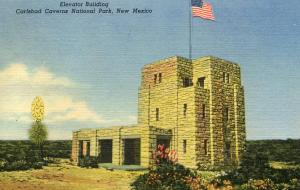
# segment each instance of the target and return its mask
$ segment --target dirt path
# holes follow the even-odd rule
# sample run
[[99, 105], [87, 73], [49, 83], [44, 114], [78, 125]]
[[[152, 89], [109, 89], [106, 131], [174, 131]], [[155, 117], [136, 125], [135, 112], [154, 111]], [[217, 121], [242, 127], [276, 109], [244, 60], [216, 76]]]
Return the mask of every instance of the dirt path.
[[105, 169], [88, 169], [76, 167], [71, 165], [67, 163], [61, 163], [56, 165], [51, 165], [40, 170], [19, 171], [13, 172], [0, 172], [0, 190], [15, 190], [19, 189], [26, 190], [31, 190], [35, 189], [44, 190], [102, 190], [110, 189], [117, 190], [121, 190], [130, 189], [130, 183], [139, 175], [144, 172], [114, 171], [109, 171]]

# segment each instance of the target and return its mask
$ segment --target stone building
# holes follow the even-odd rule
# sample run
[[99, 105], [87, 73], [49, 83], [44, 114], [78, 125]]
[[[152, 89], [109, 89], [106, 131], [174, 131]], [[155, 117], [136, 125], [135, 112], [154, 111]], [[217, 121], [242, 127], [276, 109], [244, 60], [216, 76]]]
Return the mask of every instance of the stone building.
[[148, 167], [153, 163], [152, 155], [158, 144], [163, 144], [171, 149], [176, 150], [178, 157], [178, 162], [189, 167], [195, 167], [197, 163], [216, 165], [238, 164], [245, 145], [245, 116], [244, 91], [241, 81], [241, 75], [239, 65], [222, 59], [210, 56], [192, 60], [176, 56], [149, 64], [143, 67], [138, 99], [138, 123], [134, 126], [122, 126], [109, 128], [85, 129], [73, 132], [72, 153], [72, 158], [76, 163], [79, 158], [86, 155], [99, 157], [99, 162], [121, 165], [133, 164]]

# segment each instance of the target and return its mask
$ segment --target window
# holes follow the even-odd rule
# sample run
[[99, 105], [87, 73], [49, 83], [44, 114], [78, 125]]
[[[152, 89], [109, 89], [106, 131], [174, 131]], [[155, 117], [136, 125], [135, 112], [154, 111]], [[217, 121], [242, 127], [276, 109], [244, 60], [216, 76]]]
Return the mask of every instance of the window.
[[187, 104], [184, 104], [183, 107], [183, 113], [184, 117], [186, 117], [187, 111]]
[[230, 80], [229, 76], [229, 73], [227, 73], [227, 82], [228, 84]]
[[204, 149], [204, 154], [207, 155], [208, 153], [208, 141], [206, 138], [204, 141], [203, 151]]
[[157, 82], [157, 74], [154, 74], [154, 84], [158, 83]]
[[162, 73], [159, 73], [158, 77], [159, 79], [159, 83], [161, 83], [162, 79]]
[[229, 83], [230, 81], [230, 77], [229, 73], [227, 73], [223, 72], [223, 82], [225, 83]]
[[204, 87], [205, 77], [200, 77], [202, 78], [198, 78], [198, 86], [203, 88]]
[[224, 120], [227, 122], [229, 119], [229, 109], [230, 108], [226, 107], [224, 109]]
[[230, 142], [226, 142], [225, 145], [225, 158], [228, 162], [231, 158], [231, 153], [230, 148], [231, 150]]
[[156, 108], [156, 121], [159, 121], [159, 108]]
[[206, 107], [204, 103], [202, 106], [202, 118], [205, 118], [206, 114], [205, 111], [205, 107]]
[[192, 79], [188, 78], [189, 77], [184, 77], [183, 80], [183, 87], [187, 87], [192, 86]]
[[186, 153], [187, 149], [187, 140], [183, 140], [183, 153]]

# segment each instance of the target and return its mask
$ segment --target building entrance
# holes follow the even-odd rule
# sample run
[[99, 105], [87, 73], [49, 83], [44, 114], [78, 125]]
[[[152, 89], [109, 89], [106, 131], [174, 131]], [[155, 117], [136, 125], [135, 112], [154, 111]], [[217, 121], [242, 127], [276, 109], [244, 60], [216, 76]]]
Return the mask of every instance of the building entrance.
[[170, 148], [171, 137], [170, 136], [158, 135], [157, 138], [157, 142], [156, 142], [158, 147], [158, 145], [164, 145], [165, 148]]
[[140, 165], [141, 150], [140, 145], [140, 139], [138, 138], [136, 139], [125, 139], [123, 140], [124, 148], [124, 165]]
[[99, 140], [100, 152], [99, 157], [100, 163], [112, 163], [112, 140], [110, 139], [106, 140]]

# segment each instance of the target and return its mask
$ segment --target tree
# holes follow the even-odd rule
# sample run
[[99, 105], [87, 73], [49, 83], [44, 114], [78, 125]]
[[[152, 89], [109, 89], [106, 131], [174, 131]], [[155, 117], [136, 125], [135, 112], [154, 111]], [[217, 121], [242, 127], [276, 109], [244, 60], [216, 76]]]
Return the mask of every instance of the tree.
[[41, 97], [38, 96], [34, 98], [31, 109], [32, 115], [34, 121], [30, 129], [29, 130], [29, 138], [33, 143], [39, 147], [40, 153], [40, 157], [43, 158], [43, 146], [48, 136], [48, 132], [46, 127], [42, 122], [42, 121], [44, 117], [44, 105], [43, 101]]

